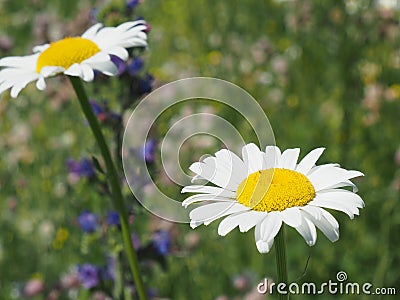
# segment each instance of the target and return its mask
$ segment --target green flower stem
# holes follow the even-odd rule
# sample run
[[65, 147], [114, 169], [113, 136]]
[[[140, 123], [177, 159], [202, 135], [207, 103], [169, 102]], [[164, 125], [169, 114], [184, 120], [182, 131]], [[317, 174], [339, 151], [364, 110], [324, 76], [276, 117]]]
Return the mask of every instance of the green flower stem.
[[[288, 279], [286, 262], [286, 258], [285, 237], [284, 224], [282, 224], [281, 228], [275, 238], [274, 245], [275, 243], [276, 259], [277, 266], [278, 280], [278, 284], [280, 283], [284, 283], [286, 287], [285, 289], [287, 292], [288, 284]], [[289, 294], [285, 294], [281, 293], [279, 295], [279, 299], [282, 300], [288, 300], [289, 298]]]
[[128, 220], [128, 215], [124, 203], [124, 199], [121, 190], [119, 178], [108, 147], [106, 143], [97, 119], [93, 111], [81, 81], [79, 77], [68, 76], [79, 100], [81, 107], [93, 133], [99, 147], [105, 163], [107, 172], [107, 177], [111, 186], [112, 200], [115, 207], [119, 214], [125, 251], [128, 258], [131, 271], [140, 300], [146, 300], [147, 298], [142, 279], [140, 274], [137, 256], [132, 243]]

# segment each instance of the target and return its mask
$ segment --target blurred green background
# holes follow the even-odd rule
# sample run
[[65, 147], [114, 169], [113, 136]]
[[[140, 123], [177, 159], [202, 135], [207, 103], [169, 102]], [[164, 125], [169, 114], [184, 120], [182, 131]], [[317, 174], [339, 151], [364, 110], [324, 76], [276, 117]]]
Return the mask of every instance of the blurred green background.
[[[277, 144], [280, 148], [301, 147], [303, 157], [311, 149], [322, 146], [327, 148], [319, 163], [338, 162], [347, 169], [361, 170], [366, 176], [356, 182], [366, 206], [354, 220], [339, 212], [332, 213], [340, 223], [340, 240], [332, 245], [319, 231], [317, 244], [310, 249], [293, 229], [287, 230], [289, 280], [320, 283], [335, 280], [337, 271], [345, 271], [350, 282], [370, 282], [376, 287], [395, 287], [400, 294], [400, 212], [398, 208], [400, 184], [400, 47], [399, 8], [385, 7], [372, 0], [326, 1], [235, 1], [146, 0], [135, 10], [151, 24], [149, 49], [145, 55], [147, 70], [156, 78], [156, 85], [191, 76], [210, 76], [230, 81], [247, 90], [263, 107], [273, 127]], [[50, 287], [75, 264], [82, 263], [93, 254], [82, 251], [82, 234], [76, 223], [77, 215], [86, 208], [103, 215], [110, 209], [107, 199], [103, 199], [86, 181], [70, 185], [65, 163], [68, 158], [78, 159], [97, 151], [80, 111], [68, 82], [51, 78], [46, 93], [37, 91], [33, 84], [26, 88], [17, 99], [11, 99], [4, 93], [0, 105], [0, 299], [18, 299], [24, 297], [17, 292], [30, 278], [41, 277]], [[241, 234], [236, 230], [223, 239], [217, 235], [217, 223], [192, 231], [186, 224], [174, 224], [174, 250], [167, 258], [167, 270], [158, 269], [147, 278], [148, 285], [157, 289], [161, 298], [178, 299], [214, 299], [225, 294], [230, 299], [254, 299], [249, 293], [263, 278], [276, 276], [274, 251], [266, 255], [257, 253], [252, 233]], [[29, 54], [32, 46], [68, 35], [82, 34], [94, 9], [105, 2], [87, 1], [0, 0], [0, 56]], [[144, 236], [154, 220], [144, 210], [133, 228]], [[241, 276], [249, 279], [249, 286], [240, 290], [234, 280]], [[373, 299], [369, 296], [346, 295], [344, 299]], [[300, 294], [293, 299], [310, 299], [315, 297]], [[306, 274], [301, 278], [309, 255], [310, 259]], [[178, 196], [180, 187], [168, 187]], [[323, 295], [320, 299], [334, 299], [335, 295]], [[57, 88], [50, 88], [55, 81]]]

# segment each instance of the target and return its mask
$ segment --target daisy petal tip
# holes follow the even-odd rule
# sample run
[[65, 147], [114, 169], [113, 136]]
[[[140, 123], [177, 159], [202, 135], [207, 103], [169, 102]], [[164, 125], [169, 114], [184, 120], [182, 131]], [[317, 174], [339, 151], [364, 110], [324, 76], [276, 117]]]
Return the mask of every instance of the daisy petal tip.
[[219, 228], [218, 229], [218, 235], [223, 236], [223, 237], [227, 235], [229, 232], [225, 231], [227, 230], [223, 230]]
[[264, 254], [269, 252], [270, 250], [269, 244], [267, 242], [263, 241], [257, 241], [256, 244], [257, 249], [259, 252]]
[[192, 220], [190, 222], [190, 226], [193, 230], [194, 229], [200, 225], [201, 225], [201, 222], [196, 221]]

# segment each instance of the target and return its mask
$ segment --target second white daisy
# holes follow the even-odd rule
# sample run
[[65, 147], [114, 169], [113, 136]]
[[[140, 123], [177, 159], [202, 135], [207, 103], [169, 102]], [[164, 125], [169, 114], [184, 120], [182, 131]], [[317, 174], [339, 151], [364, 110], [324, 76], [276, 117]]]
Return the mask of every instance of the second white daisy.
[[[287, 149], [282, 154], [278, 147], [268, 146], [263, 153], [255, 144], [247, 144], [242, 150], [243, 160], [231, 151], [224, 149], [217, 152], [214, 157], [208, 157], [204, 161], [195, 163], [190, 166], [190, 170], [197, 174], [192, 181], [204, 178], [215, 185], [195, 185], [187, 186], [182, 189], [182, 193], [198, 193], [183, 201], [182, 205], [186, 207], [191, 204], [198, 202], [206, 204], [192, 210], [189, 215], [192, 229], [202, 224], [207, 225], [219, 218], [228, 216], [219, 223], [218, 232], [222, 237], [238, 226], [241, 232], [246, 232], [255, 226], [255, 240], [258, 251], [262, 253], [269, 252], [273, 244], [276, 235], [284, 223], [296, 229], [304, 238], [309, 246], [315, 245], [317, 236], [316, 231], [316, 226], [333, 242], [339, 238], [339, 223], [325, 208], [343, 211], [352, 218], [359, 213], [359, 208], [364, 207], [364, 202], [356, 193], [356, 187], [349, 179], [364, 175], [358, 171], [343, 169], [337, 164], [314, 165], [325, 149], [319, 148], [314, 150], [309, 153], [297, 164], [300, 149]], [[353, 187], [353, 192], [342, 188], [347, 186]]]
[[68, 37], [52, 43], [33, 47], [34, 54], [26, 56], [19, 56], [7, 57], [0, 59], [0, 67], [4, 67], [0, 72], [0, 94], [11, 87], [11, 96], [15, 98], [24, 87], [29, 83], [36, 80], [36, 85], [38, 89], [42, 90], [46, 89], [45, 78], [61, 73], [72, 76], [80, 77], [86, 81], [92, 81], [94, 78], [94, 69], [110, 76], [115, 75], [119, 72], [111, 59], [110, 55], [116, 56], [123, 60], [128, 60], [128, 53], [127, 48], [136, 47], [147, 47], [147, 36], [145, 32], [147, 28], [145, 21], [139, 20], [137, 21], [124, 23], [116, 27], [105, 27], [101, 24], [94, 25], [79, 37]]

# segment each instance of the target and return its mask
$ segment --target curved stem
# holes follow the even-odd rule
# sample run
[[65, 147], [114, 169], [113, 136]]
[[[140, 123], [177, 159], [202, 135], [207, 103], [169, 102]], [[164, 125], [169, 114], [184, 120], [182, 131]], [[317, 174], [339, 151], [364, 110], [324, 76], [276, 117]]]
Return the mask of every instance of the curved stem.
[[142, 300], [146, 300], [147, 298], [143, 283], [139, 269], [137, 256], [132, 243], [129, 227], [128, 219], [128, 215], [125, 208], [123, 196], [121, 190], [118, 174], [112, 160], [110, 152], [103, 135], [96, 116], [93, 111], [81, 81], [79, 77], [68, 76], [70, 80], [78, 98], [82, 109], [102, 154], [107, 170], [107, 177], [111, 187], [113, 205], [119, 213], [123, 239], [126, 253], [132, 274], [139, 297]]
[[[275, 238], [274, 245], [275, 243], [276, 258], [278, 278], [278, 284], [282, 283], [286, 285], [285, 286], [284, 290], [287, 292], [288, 283], [288, 279], [286, 261], [285, 237], [284, 225], [282, 225], [281, 228]], [[282, 300], [288, 300], [289, 298], [289, 294], [279, 293], [279, 299]]]

